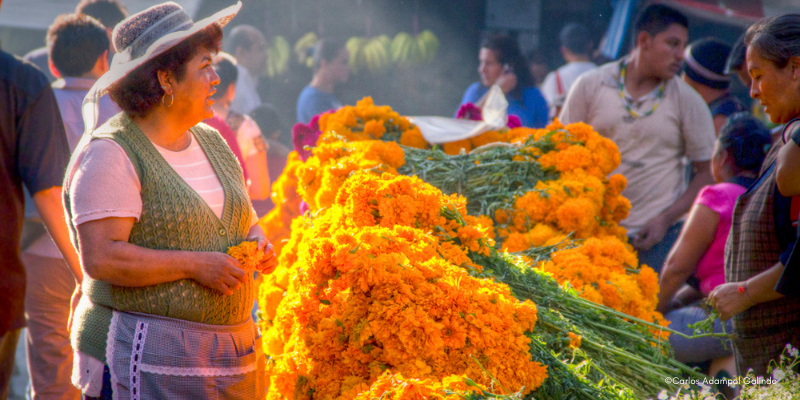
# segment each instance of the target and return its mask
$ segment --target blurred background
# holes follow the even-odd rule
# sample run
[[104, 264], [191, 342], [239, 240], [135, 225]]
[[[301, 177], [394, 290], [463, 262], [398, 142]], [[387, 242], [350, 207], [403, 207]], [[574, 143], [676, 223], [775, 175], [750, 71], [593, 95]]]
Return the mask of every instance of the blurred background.
[[[280, 36], [290, 48], [311, 31], [319, 37], [332, 37], [344, 41], [355, 36], [373, 37], [386, 34], [390, 39], [402, 31], [412, 35], [428, 29], [439, 39], [439, 50], [431, 61], [409, 67], [391, 66], [378, 72], [365, 70], [353, 71], [348, 82], [336, 87], [336, 95], [344, 104], [351, 104], [365, 96], [372, 96], [377, 104], [388, 104], [404, 115], [452, 115], [457, 108], [466, 87], [477, 80], [478, 52], [481, 40], [487, 33], [504, 32], [517, 38], [525, 54], [545, 71], [554, 70], [564, 63], [559, 51], [558, 33], [565, 24], [575, 21], [584, 24], [596, 39], [596, 57], [599, 61], [615, 59], [627, 52], [629, 44], [627, 33], [637, 11], [653, 1], [627, 0], [461, 0], [454, 1], [411, 0], [242, 0], [243, 9], [225, 31], [241, 24], [249, 24], [261, 29], [271, 44]], [[662, 2], [680, 9], [690, 16], [690, 40], [712, 35], [732, 45], [748, 25], [760, 18], [800, 7], [800, 0], [670, 0]], [[0, 9], [0, 47], [19, 56], [44, 45], [45, 32], [57, 15], [73, 11], [77, 0], [4, 0]], [[312, 77], [312, 71], [292, 53], [278, 72], [262, 77], [258, 89], [264, 102], [270, 103], [281, 113], [284, 129], [289, 129], [295, 121], [295, 108], [298, 95]], [[179, 4], [196, 19], [207, 16], [228, 5], [235, 4], [235, 0], [178, 0]], [[122, 0], [131, 14], [161, 2], [155, 0]], [[746, 101], [746, 94], [740, 86], [733, 90]]]

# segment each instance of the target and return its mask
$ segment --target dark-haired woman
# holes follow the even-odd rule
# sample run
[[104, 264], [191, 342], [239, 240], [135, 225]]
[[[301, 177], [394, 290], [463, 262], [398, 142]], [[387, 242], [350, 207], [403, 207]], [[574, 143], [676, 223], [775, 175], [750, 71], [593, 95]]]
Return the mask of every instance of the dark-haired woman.
[[[663, 312], [671, 328], [691, 336], [693, 330], [688, 326], [706, 318], [706, 312], [694, 301], [707, 296], [716, 287], [725, 282], [724, 263], [724, 252], [736, 200], [755, 181], [765, 155], [765, 149], [770, 143], [770, 132], [761, 122], [748, 114], [733, 114], [723, 127], [717, 140], [711, 162], [712, 173], [717, 183], [703, 188], [696, 198], [678, 239], [670, 252], [661, 274], [658, 311]], [[726, 346], [717, 338], [686, 339], [677, 335], [670, 335], [670, 341], [675, 351], [675, 358], [684, 363], [699, 363], [712, 360], [708, 375], [715, 376], [719, 370], [725, 369], [731, 377], [734, 371], [730, 345]], [[722, 326], [718, 322], [713, 331], [722, 332]], [[726, 325], [726, 331], [730, 332], [732, 328], [729, 320]]]
[[[734, 350], [738, 372], [742, 375], [752, 368], [756, 375], [765, 375], [770, 361], [777, 360], [788, 343], [797, 348], [800, 344], [800, 298], [786, 296], [775, 289], [794, 246], [796, 231], [792, 225], [798, 218], [792, 209], [799, 205], [796, 200], [782, 196], [776, 183], [776, 158], [784, 143], [779, 139], [772, 147], [766, 157], [759, 178], [739, 199], [735, 208], [725, 256], [726, 283], [716, 287], [709, 296], [709, 302], [720, 314], [722, 320], [732, 319], [735, 333]], [[752, 79], [751, 97], [761, 100], [772, 122], [786, 125], [785, 132], [791, 132], [797, 123], [792, 121], [800, 115], [800, 15], [783, 15], [762, 20], [750, 27], [745, 35], [747, 69]]]
[[[250, 315], [254, 299], [253, 276], [224, 251], [245, 240], [256, 241], [268, 260], [258, 267], [268, 273], [274, 266], [274, 258], [249, 202], [241, 168], [220, 134], [200, 121], [213, 115], [211, 97], [219, 80], [211, 65], [213, 53], [218, 51], [223, 26], [238, 12], [241, 2], [195, 24], [178, 4], [168, 2], [145, 10], [118, 24], [112, 38], [117, 51], [110, 71], [95, 84], [84, 105], [87, 130], [72, 159], [65, 182], [65, 204], [84, 271], [83, 293], [73, 325], [72, 341], [76, 354], [72, 380], [88, 398], [149, 399], [211, 398], [244, 399], [265, 398], [264, 359], [258, 334]], [[107, 90], [123, 111], [95, 130], [91, 115], [93, 100]]]
[[506, 35], [493, 35], [486, 39], [482, 44], [479, 54], [480, 63], [478, 70], [481, 80], [470, 85], [465, 92], [460, 105], [471, 103], [481, 108], [490, 87], [497, 85], [502, 89], [509, 103], [507, 113], [519, 117], [523, 127], [543, 128], [548, 122], [548, 110], [546, 101], [534, 82], [525, 59], [516, 40]]
[[303, 89], [298, 97], [296, 111], [298, 123], [305, 124], [309, 123], [314, 116], [328, 111], [340, 108], [342, 104], [334, 94], [335, 87], [347, 81], [350, 73], [349, 59], [350, 55], [343, 43], [330, 39], [323, 39], [315, 45], [313, 60], [314, 75], [311, 82]]

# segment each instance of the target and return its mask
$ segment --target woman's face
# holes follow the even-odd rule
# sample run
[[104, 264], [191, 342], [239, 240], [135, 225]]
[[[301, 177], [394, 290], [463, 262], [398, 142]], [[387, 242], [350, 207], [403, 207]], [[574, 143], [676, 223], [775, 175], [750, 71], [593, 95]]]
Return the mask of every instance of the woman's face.
[[772, 122], [778, 124], [786, 123], [800, 113], [800, 70], [791, 61], [783, 68], [778, 69], [773, 62], [762, 57], [759, 51], [751, 46], [746, 51], [747, 66], [752, 82], [750, 88], [750, 94], [752, 98], [760, 100]]
[[493, 85], [503, 72], [503, 67], [496, 56], [494, 51], [486, 48], [481, 48], [479, 54], [479, 60], [480, 62], [478, 70], [481, 78], [481, 83], [486, 87]]
[[350, 73], [349, 56], [349, 51], [345, 48], [343, 48], [335, 59], [332, 60], [330, 64], [331, 73], [336, 83], [342, 83], [347, 82]]
[[211, 107], [215, 102], [211, 97], [216, 91], [215, 86], [220, 83], [220, 78], [211, 66], [213, 55], [209, 49], [200, 49], [195, 56], [189, 59], [186, 66], [186, 72], [183, 79], [173, 84], [174, 101], [170, 108], [174, 112], [178, 113], [186, 118], [198, 121], [213, 117], [213, 111]]

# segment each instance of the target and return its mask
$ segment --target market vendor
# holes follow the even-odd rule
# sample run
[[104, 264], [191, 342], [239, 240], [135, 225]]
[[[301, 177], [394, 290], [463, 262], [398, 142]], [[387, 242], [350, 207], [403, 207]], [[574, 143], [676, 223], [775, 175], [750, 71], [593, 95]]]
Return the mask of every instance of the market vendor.
[[[784, 296], [784, 292], [796, 291], [797, 285], [775, 288], [783, 273], [795, 243], [798, 199], [783, 196], [779, 191], [777, 183], [776, 162], [782, 147], [796, 145], [778, 140], [771, 148], [765, 159], [759, 178], [739, 199], [735, 208], [725, 258], [726, 284], [718, 285], [709, 296], [709, 302], [720, 314], [721, 320], [733, 319], [733, 326], [736, 336], [733, 342], [738, 372], [743, 376], [751, 367], [757, 376], [765, 376], [770, 361], [777, 360], [787, 344], [800, 347], [800, 298]], [[745, 36], [747, 68], [752, 79], [750, 93], [753, 98], [760, 100], [773, 123], [786, 125], [784, 129], [785, 136], [793, 136], [800, 112], [800, 15], [789, 14], [761, 20], [749, 28]]]
[[[697, 197], [675, 245], [672, 249], [661, 273], [658, 309], [670, 323], [670, 328], [691, 336], [694, 330], [688, 326], [706, 319], [707, 314], [698, 301], [706, 297], [716, 287], [725, 282], [724, 261], [725, 244], [728, 238], [734, 207], [739, 196], [756, 180], [765, 155], [765, 150], [771, 142], [769, 130], [757, 118], [745, 113], [733, 114], [721, 130], [711, 162], [713, 175], [717, 183], [703, 188]], [[734, 371], [731, 346], [714, 337], [689, 339], [676, 335], [670, 335], [669, 340], [675, 352], [676, 359], [684, 363], [698, 363], [710, 361], [709, 375], [713, 377], [723, 368], [733, 377]], [[716, 333], [722, 333], [722, 323], [717, 321], [712, 329]], [[725, 332], [732, 332], [731, 321], [726, 321]]]
[[522, 126], [536, 128], [544, 128], [548, 121], [548, 112], [547, 103], [542, 94], [536, 87], [525, 59], [516, 40], [506, 35], [492, 35], [483, 41], [479, 54], [480, 63], [478, 70], [481, 80], [470, 85], [464, 94], [460, 106], [470, 103], [481, 109], [491, 86], [498, 85], [504, 93], [509, 104], [506, 112], [510, 115], [515, 115], [520, 119]]
[[[114, 30], [113, 43], [118, 51], [108, 72], [97, 81], [84, 102], [86, 132], [72, 157], [65, 182], [65, 203], [75, 245], [78, 249], [84, 273], [83, 292], [71, 334], [75, 357], [72, 382], [89, 398], [116, 399], [196, 398], [263, 399], [266, 392], [262, 344], [251, 315], [255, 292], [252, 273], [246, 272], [238, 261], [223, 252], [246, 240], [256, 241], [266, 260], [255, 268], [268, 273], [274, 268], [275, 258], [251, 207], [240, 165], [218, 132], [199, 122], [213, 115], [211, 96], [220, 80], [210, 64], [222, 38], [222, 27], [238, 12], [241, 2], [195, 23], [179, 5], [169, 2], [149, 8], [121, 22]], [[105, 90], [123, 111], [95, 130], [96, 101]]]

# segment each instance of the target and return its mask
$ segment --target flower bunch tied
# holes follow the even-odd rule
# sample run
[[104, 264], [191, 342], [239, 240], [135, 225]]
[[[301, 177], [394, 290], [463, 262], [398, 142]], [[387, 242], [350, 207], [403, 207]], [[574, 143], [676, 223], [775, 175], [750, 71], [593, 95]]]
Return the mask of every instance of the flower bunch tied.
[[528, 333], [534, 329], [537, 312], [534, 303], [515, 299], [507, 286], [470, 274], [481, 270], [470, 255], [489, 255], [493, 245], [487, 219], [466, 216], [464, 198], [447, 195], [416, 178], [363, 171], [352, 174], [340, 190], [334, 203], [308, 219], [293, 267], [295, 282], [275, 311], [263, 310], [264, 314], [274, 313], [274, 318], [264, 335], [266, 351], [271, 357], [268, 367], [271, 398], [354, 398], [374, 390], [383, 391], [380, 379], [419, 380], [437, 388], [450, 385], [445, 380], [454, 375], [464, 375], [476, 383], [499, 393], [535, 390], [547, 378], [547, 368], [531, 359]]

